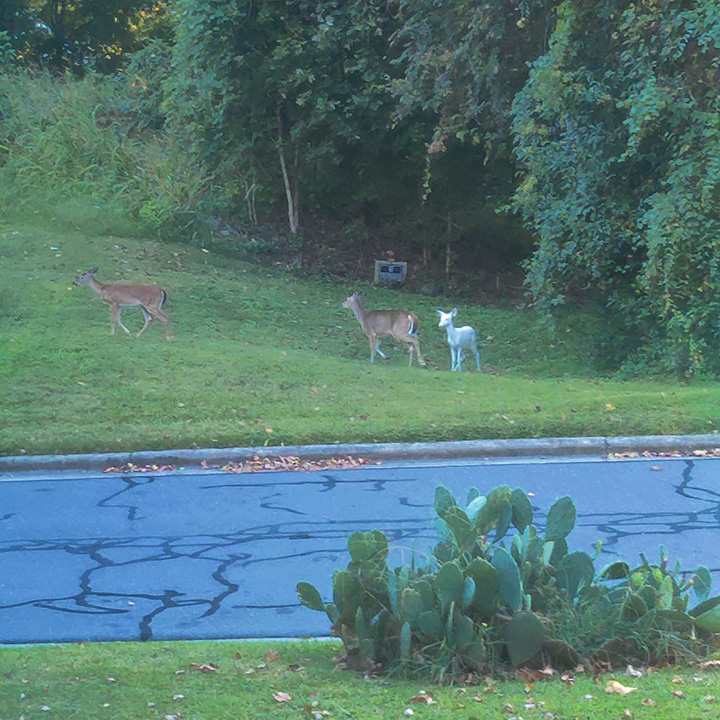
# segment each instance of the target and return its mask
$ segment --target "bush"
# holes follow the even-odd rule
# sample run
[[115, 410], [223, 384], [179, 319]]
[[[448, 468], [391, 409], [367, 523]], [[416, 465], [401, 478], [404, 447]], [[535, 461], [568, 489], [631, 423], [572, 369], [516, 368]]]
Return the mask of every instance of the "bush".
[[[40, 213], [65, 216], [69, 206], [90, 207], [93, 215], [107, 213], [113, 217], [124, 216], [123, 232], [130, 232], [128, 225], [134, 225], [134, 231], [155, 237], [183, 241], [208, 238], [212, 216], [222, 212], [225, 194], [213, 187], [201, 168], [164, 136], [151, 132], [139, 133], [138, 118], [147, 106], [154, 105], [158, 114], [158, 98], [124, 94], [128, 88], [116, 80], [89, 75], [82, 79], [55, 79], [45, 72], [33, 77], [24, 71], [0, 76], [0, 94], [5, 100], [0, 110], [0, 199], [7, 207], [27, 205], [40, 207]], [[86, 227], [81, 215], [75, 218], [78, 226]], [[144, 59], [150, 61], [149, 48]], [[153, 122], [160, 122], [156, 113]]]
[[[569, 552], [566, 539], [575, 526], [576, 510], [570, 497], [559, 499], [549, 511], [543, 537], [533, 524], [533, 508], [524, 491], [501, 485], [484, 497], [471, 489], [466, 509], [461, 508], [446, 487], [437, 487], [435, 502], [440, 534], [431, 562], [394, 568], [387, 567], [388, 541], [382, 532], [355, 532], [348, 538], [349, 566], [333, 574], [333, 602], [325, 603], [312, 584], [298, 583], [299, 600], [308, 608], [326, 613], [332, 624], [332, 633], [342, 638], [349, 667], [381, 666], [391, 669], [426, 673], [439, 680], [462, 673], [494, 673], [506, 666], [575, 667], [579, 662], [604, 667], [677, 661], [706, 654], [715, 633], [720, 633], [720, 596], [708, 600], [712, 576], [701, 566], [689, 581], [682, 578], [679, 562], [671, 571], [663, 551], [660, 564], [651, 564], [643, 555], [641, 564], [633, 569], [619, 560], [597, 571], [592, 557], [583, 552]], [[699, 604], [689, 611], [691, 586]], [[510, 541], [504, 541], [511, 526], [518, 530]]]

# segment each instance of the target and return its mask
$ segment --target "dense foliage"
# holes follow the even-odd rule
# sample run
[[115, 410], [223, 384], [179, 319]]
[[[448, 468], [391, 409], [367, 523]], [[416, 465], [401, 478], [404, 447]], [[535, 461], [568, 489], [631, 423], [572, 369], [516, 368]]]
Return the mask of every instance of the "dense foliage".
[[79, 74], [92, 67], [112, 72], [123, 65], [125, 55], [139, 49], [148, 38], [171, 33], [172, 26], [168, 21], [165, 0], [39, 0], [4, 0], [0, 5], [0, 31], [8, 34], [20, 60], [25, 64], [39, 62], [55, 69], [69, 69]]
[[[127, 142], [150, 142], [149, 158], [165, 157], [164, 182], [193, 175], [194, 189], [184, 194], [182, 221], [173, 222], [172, 203], [158, 196], [149, 204], [135, 197], [130, 204], [160, 234], [183, 233], [197, 238], [199, 222], [245, 234], [260, 226], [279, 228], [297, 239], [287, 245], [317, 260], [330, 234], [362, 258], [366, 248], [399, 250], [452, 291], [454, 267], [475, 268], [477, 285], [487, 286], [486, 273], [527, 261], [529, 295], [549, 317], [569, 301], [598, 301], [607, 313], [608, 331], [597, 336], [600, 362], [631, 373], [651, 368], [682, 373], [720, 372], [720, 282], [718, 200], [720, 13], [715, 0], [565, 0], [558, 5], [547, 0], [413, 1], [267, 0], [176, 0], [172, 2], [7, 0], [0, 10], [0, 68], [41, 63], [56, 69], [119, 71], [109, 126]], [[139, 153], [138, 162], [144, 180], [157, 177]], [[19, 150], [5, 145], [4, 156], [17, 158]], [[14, 112], [13, 99], [0, 112]]]
[[[717, 372], [720, 347], [720, 225], [718, 221], [720, 169], [720, 97], [716, 91], [720, 72], [720, 9], [714, 0], [684, 2], [653, 0], [637, 3], [570, 0], [561, 4], [548, 51], [534, 62], [527, 84], [515, 97], [512, 128], [523, 173], [513, 199], [514, 207], [538, 234], [539, 244], [530, 264], [529, 283], [534, 295], [547, 307], [560, 303], [579, 290], [595, 290], [614, 312], [613, 340], [615, 359], [659, 360], [668, 368], [679, 367], [690, 372], [707, 365]], [[618, 318], [628, 329], [618, 340]]]
[[[505, 665], [565, 668], [573, 668], [581, 661], [591, 666], [607, 667], [679, 661], [707, 652], [720, 629], [720, 597], [710, 598], [711, 576], [707, 568], [698, 567], [691, 579], [683, 577], [679, 563], [671, 569], [663, 549], [660, 564], [651, 564], [643, 555], [641, 564], [634, 568], [619, 559], [597, 571], [592, 557], [583, 552], [570, 552], [566, 539], [575, 526], [576, 510], [570, 497], [559, 499], [549, 510], [542, 536], [533, 524], [533, 507], [525, 492], [502, 485], [483, 497], [474, 489], [469, 492], [467, 508], [461, 508], [446, 487], [436, 489], [435, 502], [440, 538], [429, 561], [419, 563], [414, 553], [410, 565], [387, 567], [388, 541], [383, 532], [355, 532], [347, 540], [351, 563], [333, 574], [333, 601], [326, 604], [312, 584], [299, 583], [297, 589], [301, 602], [310, 609], [325, 612], [332, 623], [332, 633], [342, 638], [349, 665], [364, 668], [378, 663], [387, 668], [420, 671], [441, 679], [459, 674], [495, 672]], [[690, 610], [690, 587], [698, 603]], [[506, 535], [512, 526], [518, 531], [511, 539]]]

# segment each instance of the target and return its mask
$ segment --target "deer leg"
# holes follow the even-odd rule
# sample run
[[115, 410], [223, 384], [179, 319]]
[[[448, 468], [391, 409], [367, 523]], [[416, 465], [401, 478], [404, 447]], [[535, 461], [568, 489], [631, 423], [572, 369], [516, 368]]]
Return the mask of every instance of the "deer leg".
[[150, 314], [161, 321], [165, 327], [166, 336], [166, 340], [170, 341], [173, 337], [171, 332], [169, 318], [157, 307], [148, 307], [147, 309]]
[[375, 342], [375, 349], [378, 354], [384, 359], [387, 359], [387, 355], [380, 349], [380, 341], [378, 337]]
[[459, 349], [458, 347], [458, 371], [462, 372], [462, 364], [464, 360], [465, 355], [464, 354], [464, 350], [461, 346]]
[[476, 360], [477, 370], [480, 371], [480, 354], [476, 344], [474, 344], [472, 348], [474, 355]]
[[422, 356], [419, 345], [419, 342], [416, 336], [412, 335], [406, 335], [405, 341], [409, 343], [410, 347], [411, 359], [410, 363], [412, 366], [412, 361], [413, 351], [417, 353], [418, 359], [419, 364], [424, 367], [426, 366], [426, 363]]
[[450, 346], [451, 360], [451, 369], [450, 367], [451, 372], [455, 372], [455, 366], [456, 362], [455, 357], [455, 348], [452, 346]]
[[369, 333], [368, 338], [370, 349], [371, 364], [375, 364], [375, 359], [376, 341], [377, 339], [375, 333]]
[[136, 337], [140, 337], [144, 333], [148, 326], [152, 323], [154, 318], [152, 316], [146, 309], [144, 306], [141, 306], [142, 311], [145, 319], [145, 323], [142, 328], [137, 334]]
[[115, 323], [119, 324], [122, 329], [129, 335], [131, 334], [129, 330], [125, 327], [121, 320], [120, 316], [121, 310], [120, 306], [116, 304], [112, 304], [110, 307], [111, 319], [111, 335], [114, 335], [115, 331]]

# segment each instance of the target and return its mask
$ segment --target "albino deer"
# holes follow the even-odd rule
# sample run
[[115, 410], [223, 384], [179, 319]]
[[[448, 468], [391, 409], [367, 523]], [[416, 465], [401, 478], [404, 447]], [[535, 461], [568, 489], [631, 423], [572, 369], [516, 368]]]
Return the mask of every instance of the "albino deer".
[[447, 330], [447, 338], [451, 353], [451, 371], [461, 371], [464, 358], [464, 348], [470, 348], [475, 357], [478, 371], [480, 370], [480, 355], [477, 346], [477, 333], [472, 327], [467, 326], [456, 328], [453, 323], [453, 319], [457, 314], [457, 308], [453, 308], [450, 313], [445, 313], [440, 309], [436, 309], [440, 316], [438, 326]]
[[114, 335], [116, 322], [130, 336], [130, 331], [121, 321], [121, 307], [139, 306], [144, 312], [145, 324], [137, 334], [138, 338], [157, 317], [164, 325], [167, 341], [172, 339], [168, 317], [162, 312], [161, 308], [167, 297], [166, 292], [157, 286], [134, 284], [103, 284], [96, 280], [94, 276], [98, 271], [98, 267], [80, 275], [74, 279], [74, 285], [88, 285], [93, 292], [102, 300], [110, 306], [111, 326], [111, 335]]
[[371, 363], [374, 364], [376, 351], [383, 359], [387, 357], [380, 349], [380, 336], [388, 335], [401, 342], [407, 343], [410, 357], [409, 366], [412, 366], [414, 352], [416, 352], [421, 366], [425, 366], [426, 364], [421, 354], [417, 335], [418, 329], [418, 319], [414, 313], [400, 310], [386, 310], [366, 311], [359, 305], [359, 298], [362, 294], [356, 292], [342, 303], [342, 307], [351, 309], [368, 338], [371, 354]]

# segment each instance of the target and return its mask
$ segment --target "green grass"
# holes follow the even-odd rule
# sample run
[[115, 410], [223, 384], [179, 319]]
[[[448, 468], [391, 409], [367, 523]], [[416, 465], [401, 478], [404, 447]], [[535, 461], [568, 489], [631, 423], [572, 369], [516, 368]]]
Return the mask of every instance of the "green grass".
[[[99, 718], [152, 720], [174, 714], [179, 720], [247, 720], [264, 717], [282, 719], [314, 718], [312, 712], [328, 712], [330, 718], [403, 719], [406, 708], [413, 708], [415, 718], [471, 720], [518, 717], [532, 719], [623, 718], [627, 709], [638, 720], [685, 720], [716, 717], [720, 699], [720, 676], [716, 673], [674, 668], [647, 674], [638, 680], [621, 674], [600, 676], [597, 681], [579, 674], [571, 687], [558, 678], [529, 685], [519, 681], [493, 684], [491, 693], [486, 683], [465, 687], [435, 687], [423, 681], [407, 681], [392, 677], [367, 680], [359, 673], [336, 670], [332, 656], [339, 646], [322, 643], [203, 643], [121, 643], [0, 648], [0, 716], [3, 720], [49, 718], [88, 720]], [[638, 690], [626, 696], [605, 694], [606, 683], [613, 678]], [[433, 693], [436, 705], [409, 703], [422, 690]], [[189, 668], [190, 664], [216, 663], [217, 671], [204, 673]], [[290, 702], [277, 703], [272, 696], [279, 691], [291, 695]], [[278, 660], [269, 661], [263, 656], [271, 649], [279, 654]], [[678, 675], [685, 681], [682, 685], [672, 682]], [[673, 691], [682, 691], [684, 698], [673, 697]], [[654, 708], [642, 703], [650, 699]], [[302, 666], [292, 671], [290, 665]]]
[[[302, 277], [281, 270], [253, 265], [192, 248], [136, 239], [86, 235], [58, 220], [52, 227], [28, 221], [0, 221], [0, 395], [3, 399], [0, 454], [72, 452], [349, 441], [403, 441], [579, 435], [707, 432], [717, 427], [720, 386], [714, 382], [611, 381], [596, 377], [592, 370], [592, 348], [586, 331], [591, 318], [580, 315], [556, 336], [540, 327], [533, 312], [460, 306], [459, 322], [474, 324], [483, 340], [483, 361], [488, 372], [451, 374], [445, 337], [438, 327], [434, 307], [452, 302], [366, 286], [366, 307], [406, 307], [420, 316], [422, 351], [430, 358], [430, 369], [408, 368], [406, 350], [384, 343], [392, 358], [370, 367], [366, 340], [353, 316], [339, 304], [359, 284]], [[138, 339], [119, 332], [109, 337], [109, 310], [87, 288], [71, 286], [75, 273], [99, 265], [99, 280], [158, 283], [168, 291], [167, 311], [177, 340], [167, 344], [159, 322]], [[141, 327], [142, 313], [128, 308], [122, 318], [132, 330]]]

